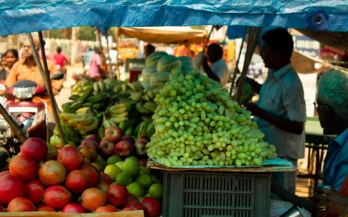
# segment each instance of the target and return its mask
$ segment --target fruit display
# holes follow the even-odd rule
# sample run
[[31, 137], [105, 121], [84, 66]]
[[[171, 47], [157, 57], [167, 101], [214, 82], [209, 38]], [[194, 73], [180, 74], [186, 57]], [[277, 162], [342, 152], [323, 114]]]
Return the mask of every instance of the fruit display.
[[[138, 159], [134, 156], [129, 157], [122, 160], [119, 156], [113, 155], [108, 158], [106, 162], [98, 155], [96, 148], [83, 148], [79, 149], [72, 145], [66, 145], [58, 151], [54, 151], [55, 147], [37, 138], [30, 138], [22, 145], [20, 153], [9, 160], [9, 170], [0, 173], [0, 207], [2, 212], [15, 212], [38, 211], [72, 213], [83, 213], [116, 212], [134, 210], [144, 210], [144, 217], [160, 217], [162, 206], [160, 201], [162, 197], [162, 186], [156, 177], [152, 175], [150, 170], [144, 167], [144, 162]], [[96, 140], [98, 136], [90, 136], [90, 139]], [[33, 146], [33, 151], [27, 148]]]
[[[106, 128], [110, 126], [118, 126], [123, 130], [125, 135], [130, 136], [136, 139], [141, 136], [145, 136], [150, 137], [154, 131], [154, 126], [151, 117], [158, 105], [153, 101], [157, 93], [151, 87], [145, 88], [140, 81], [129, 83], [109, 79], [103, 81], [94, 82], [86, 81], [82, 81], [73, 86], [69, 102], [62, 104], [62, 111], [59, 115], [61, 125], [66, 143], [78, 145], [87, 134], [96, 133], [102, 138]], [[57, 130], [55, 130], [53, 135], [50, 139], [50, 143], [61, 149], [62, 145]]]
[[218, 82], [214, 81], [194, 70], [187, 72], [179, 68], [171, 70], [170, 79], [156, 96], [155, 101], [159, 104], [153, 116], [153, 120], [155, 125], [155, 134], [151, 137], [151, 141], [147, 145], [147, 152], [149, 157], [169, 167], [174, 166], [197, 165], [244, 166], [260, 165], [265, 158], [276, 158], [275, 147], [262, 140], [264, 135], [259, 129], [257, 124], [250, 119], [251, 113], [231, 99], [227, 89], [222, 88]]

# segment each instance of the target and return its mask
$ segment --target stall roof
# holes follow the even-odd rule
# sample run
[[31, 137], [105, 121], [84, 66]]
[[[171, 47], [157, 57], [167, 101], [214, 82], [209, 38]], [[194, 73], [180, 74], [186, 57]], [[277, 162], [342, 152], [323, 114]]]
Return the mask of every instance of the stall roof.
[[175, 44], [179, 44], [183, 43], [187, 41], [191, 43], [202, 43], [207, 34], [205, 30], [195, 30], [190, 27], [186, 26], [182, 27], [169, 27], [150, 27], [128, 28], [119, 28], [117, 32], [118, 35], [124, 35], [130, 37], [139, 39], [149, 43], [158, 43]]
[[341, 0], [295, 0], [291, 1], [277, 0], [208, 0], [124, 0], [120, 1], [110, 0], [40, 0], [0, 0], [0, 35], [5, 35], [78, 26], [98, 26], [137, 27], [160, 26], [218, 25], [271, 26], [277, 26], [307, 29], [348, 32], [348, 4]]

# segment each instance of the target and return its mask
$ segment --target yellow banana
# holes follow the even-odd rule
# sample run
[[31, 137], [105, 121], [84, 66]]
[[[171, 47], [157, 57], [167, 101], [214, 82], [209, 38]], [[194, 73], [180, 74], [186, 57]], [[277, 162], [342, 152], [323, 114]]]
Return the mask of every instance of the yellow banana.
[[69, 121], [70, 119], [79, 118], [80, 116], [79, 114], [75, 114], [62, 112], [59, 114], [59, 118], [65, 121]]
[[145, 108], [143, 104], [140, 102], [139, 101], [136, 105], [136, 109], [141, 113], [146, 114], [151, 113], [151, 111], [149, 109]]
[[124, 83], [120, 86], [122, 86], [122, 90], [123, 92], [127, 91], [127, 83]]
[[78, 118], [76, 118], [68, 120], [67, 124], [71, 126], [76, 126], [81, 124], [82, 125], [87, 125], [91, 124], [94, 120], [94, 116], [91, 114], [87, 114], [89, 115], [80, 115], [80, 117]]
[[108, 109], [111, 110], [115, 110], [123, 108], [127, 108], [128, 104], [124, 103], [117, 103], [115, 104]]
[[148, 95], [150, 99], [154, 99], [156, 96], [155, 92], [151, 89], [149, 90], [147, 90], [146, 94]]
[[157, 104], [154, 102], [145, 102], [144, 105], [145, 108], [153, 112], [155, 112], [156, 108], [157, 108]]
[[81, 114], [82, 115], [91, 113], [92, 111], [90, 107], [81, 107], [83, 108], [79, 108], [78, 111], [77, 109], [75, 113], [77, 114]]
[[97, 118], [93, 116], [92, 115], [93, 119], [92, 123], [88, 125], [82, 124], [78, 124], [78, 127], [79, 129], [84, 131], [87, 132], [91, 131], [98, 127], [99, 123], [99, 122], [98, 118]]

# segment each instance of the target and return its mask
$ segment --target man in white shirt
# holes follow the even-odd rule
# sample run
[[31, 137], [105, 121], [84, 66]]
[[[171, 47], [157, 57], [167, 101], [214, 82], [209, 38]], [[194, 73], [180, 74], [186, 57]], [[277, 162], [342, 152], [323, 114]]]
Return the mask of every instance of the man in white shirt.
[[[210, 44], [207, 49], [207, 57], [204, 57], [203, 62], [203, 68], [208, 77], [214, 80], [219, 82], [224, 87], [228, 82], [229, 76], [229, 72], [228, 67], [225, 61], [222, 57], [223, 57], [223, 50], [221, 46], [217, 44], [213, 43], [215, 44]], [[209, 66], [208, 61], [208, 59], [211, 64]]]
[[[261, 38], [263, 42], [260, 53], [265, 65], [269, 70], [268, 75], [265, 81], [262, 85], [251, 79], [246, 80], [253, 88], [256, 93], [259, 93], [259, 100], [257, 104], [250, 103], [245, 105], [247, 110], [251, 111], [254, 116], [259, 128], [265, 135], [263, 139], [269, 143], [275, 145], [278, 156], [291, 162], [297, 167], [297, 160], [304, 157], [305, 135], [304, 124], [306, 120], [306, 109], [302, 84], [298, 75], [293, 68], [290, 61], [291, 55], [293, 51], [293, 42], [292, 37], [286, 29], [273, 29], [265, 33]], [[291, 172], [287, 173], [277, 173], [273, 174], [279, 183], [287, 190], [294, 193], [296, 185], [296, 173]]]

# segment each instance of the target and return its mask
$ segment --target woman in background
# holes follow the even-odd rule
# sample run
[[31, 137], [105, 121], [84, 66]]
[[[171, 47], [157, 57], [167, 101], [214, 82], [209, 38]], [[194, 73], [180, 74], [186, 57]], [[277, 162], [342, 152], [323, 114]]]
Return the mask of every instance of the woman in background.
[[12, 67], [19, 59], [18, 51], [15, 49], [10, 49], [6, 51], [6, 56], [5, 54], [6, 60], [6, 66], [5, 68], [7, 72], [6, 78], [8, 74], [12, 68]]
[[6, 79], [8, 72], [7, 74], [6, 68], [7, 64], [6, 66], [6, 51], [5, 53], [1, 55], [1, 60], [0, 75], [0, 82], [2, 82]]

